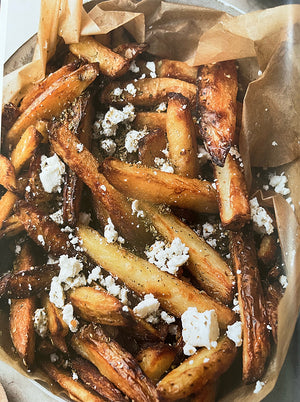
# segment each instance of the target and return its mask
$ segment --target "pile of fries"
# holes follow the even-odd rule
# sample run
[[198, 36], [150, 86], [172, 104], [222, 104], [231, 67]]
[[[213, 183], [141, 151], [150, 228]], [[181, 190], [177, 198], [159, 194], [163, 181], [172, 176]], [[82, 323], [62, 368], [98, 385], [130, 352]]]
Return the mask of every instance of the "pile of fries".
[[[272, 343], [276, 343], [277, 307], [284, 290], [279, 278], [281, 274], [280, 253], [272, 211], [264, 211], [274, 227], [273, 233], [254, 233], [242, 161], [237, 149], [242, 98], [237, 101], [238, 87], [237, 63], [233, 60], [193, 68], [182, 62], [157, 59], [147, 53], [147, 44], [131, 43], [122, 37], [117, 45], [102, 44], [91, 37], [82, 37], [79, 43], [64, 46], [48, 64], [48, 74], [43, 81], [31, 87], [19, 105], [6, 104], [3, 111], [3, 123], [6, 133], [3, 139], [0, 174], [1, 191], [0, 208], [0, 228], [1, 242], [13, 256], [12, 270], [0, 278], [0, 297], [10, 308], [10, 334], [16, 352], [27, 369], [41, 368], [68, 393], [71, 399], [79, 401], [150, 401], [167, 400], [212, 401], [220, 395], [219, 379], [242, 354], [242, 377], [247, 385], [262, 379]], [[195, 344], [188, 353], [181, 316], [191, 309], [196, 309], [196, 316], [212, 311], [216, 317], [219, 335], [209, 346]], [[237, 323], [242, 330], [242, 353], [238, 354], [237, 349], [241, 344], [231, 333]], [[159, 248], [178, 257], [164, 261], [154, 251]]]

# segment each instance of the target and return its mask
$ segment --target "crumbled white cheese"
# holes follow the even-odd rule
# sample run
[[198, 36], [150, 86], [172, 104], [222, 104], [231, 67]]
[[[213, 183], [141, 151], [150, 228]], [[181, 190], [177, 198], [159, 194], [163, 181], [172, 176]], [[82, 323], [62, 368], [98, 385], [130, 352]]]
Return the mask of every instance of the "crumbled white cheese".
[[154, 62], [149, 61], [146, 63], [146, 67], [149, 71], [150, 69], [150, 74], [151, 78], [155, 78], [156, 76], [156, 67]]
[[217, 247], [217, 243], [216, 239], [208, 238], [206, 241], [206, 243], [210, 245], [212, 248], [216, 248]]
[[275, 141], [273, 141], [272, 144], [272, 146], [278, 146], [278, 143]]
[[42, 246], [45, 246], [45, 241], [43, 236], [42, 235], [38, 235], [37, 238], [37, 239]]
[[123, 91], [123, 89], [122, 89], [118, 87], [114, 89], [112, 94], [115, 96], [121, 96], [121, 95]]
[[58, 308], [62, 308], [64, 305], [65, 296], [61, 282], [57, 275], [56, 276], [52, 278], [49, 295], [50, 302], [54, 303]]
[[25, 188], [26, 193], [27, 192], [30, 192], [31, 188], [28, 184]]
[[147, 294], [144, 296], [144, 300], [139, 303], [133, 310], [135, 314], [141, 318], [144, 318], [155, 312], [159, 309], [160, 304], [158, 300], [152, 295], [154, 294]]
[[158, 167], [161, 171], [169, 173], [174, 173], [174, 169], [170, 163], [164, 159], [163, 158], [155, 157], [154, 160], [155, 167]]
[[130, 94], [134, 97], [136, 96], [137, 89], [135, 87], [132, 83], [129, 83], [124, 89], [124, 91], [128, 92]]
[[161, 314], [161, 319], [167, 323], [167, 324], [171, 324], [171, 323], [175, 322], [175, 317], [174, 317], [170, 315], [166, 313], [168, 312], [162, 311]]
[[162, 102], [156, 109], [157, 112], [165, 112], [167, 110], [167, 106], [166, 102]]
[[79, 377], [78, 376], [76, 372], [74, 371], [72, 371], [72, 379], [76, 381], [76, 379], [77, 381]]
[[118, 297], [123, 304], [127, 304], [128, 302], [128, 291], [129, 291], [126, 287], [122, 287], [116, 283], [115, 279], [110, 275], [109, 275], [104, 278], [102, 275], [100, 278], [100, 284], [104, 287], [106, 288], [107, 292], [113, 296]]
[[204, 358], [203, 362], [206, 363], [210, 361], [210, 359], [208, 358]]
[[187, 262], [189, 256], [188, 252], [189, 248], [185, 246], [185, 244], [181, 242], [180, 238], [176, 237], [168, 247], [163, 241], [157, 241], [151, 246], [149, 250], [145, 252], [149, 262], [157, 266], [160, 270], [165, 271], [171, 274], [175, 274], [178, 270], [180, 266]]
[[186, 348], [184, 353], [188, 351], [191, 352], [197, 347], [201, 347], [203, 346], [209, 349], [214, 346], [219, 336], [219, 329], [217, 317], [215, 310], [208, 310], [202, 313], [198, 312], [197, 308], [193, 307], [189, 307], [182, 315], [181, 319], [182, 323], [182, 336], [185, 343]]
[[140, 217], [145, 217], [145, 214], [143, 210], [139, 209], [139, 205], [138, 200], [134, 200], [133, 202], [132, 200], [132, 206], [131, 204], [132, 211], [132, 215], [133, 215], [137, 214], [135, 215], [139, 218]]
[[198, 144], [198, 149], [197, 158], [198, 156], [200, 166], [202, 166], [206, 164], [208, 160], [211, 160], [211, 156], [210, 155], [203, 146], [199, 145]]
[[144, 73], [139, 77], [140, 81], [141, 79], [145, 79], [146, 75]]
[[124, 305], [122, 308], [123, 311], [125, 312], [129, 312], [129, 310], [128, 306]]
[[108, 190], [107, 189], [105, 185], [101, 185], [100, 188], [104, 191]]
[[138, 143], [140, 139], [144, 137], [147, 133], [147, 130], [145, 129], [141, 130], [143, 131], [132, 130], [127, 133], [125, 139], [125, 146], [126, 150], [130, 153], [135, 152], [138, 150]]
[[278, 194], [286, 195], [290, 193], [290, 189], [285, 187], [286, 184], [288, 180], [286, 176], [283, 173], [279, 176], [275, 174], [271, 174], [269, 178], [269, 184], [273, 187], [275, 192], [280, 193]]
[[111, 156], [115, 153], [116, 149], [116, 144], [112, 139], [108, 138], [105, 139], [100, 142], [100, 144], [101, 148], [110, 156]]
[[79, 223], [83, 224], [84, 225], [89, 225], [89, 224], [91, 220], [91, 214], [89, 213], [84, 212], [80, 212], [79, 215]]
[[204, 239], [205, 239], [212, 235], [214, 231], [214, 226], [211, 224], [207, 222], [208, 223], [203, 224], [202, 227], [202, 231], [203, 229], [202, 234]]
[[99, 134], [108, 137], [115, 136], [118, 126], [118, 124], [127, 122], [131, 122], [135, 119], [134, 107], [132, 104], [128, 104], [121, 109], [123, 110], [119, 110], [111, 106], [99, 124], [94, 123], [93, 129]]
[[77, 259], [74, 257], [70, 257], [69, 259], [68, 255], [61, 255], [59, 259], [60, 272], [58, 277], [61, 282], [66, 282], [67, 279], [76, 277], [82, 269], [83, 268], [83, 264]]
[[63, 287], [65, 291], [66, 291], [73, 288], [85, 286], [86, 284], [86, 279], [84, 275], [82, 274], [73, 278], [71, 277], [67, 278], [63, 284]]
[[83, 151], [84, 147], [82, 143], [78, 143], [76, 146], [76, 148], [79, 154], [80, 153]]
[[263, 233], [269, 234], [273, 233], [274, 229], [274, 228], [272, 224], [273, 220], [264, 208], [260, 206], [256, 197], [255, 197], [250, 200], [251, 217], [252, 221], [256, 224], [255, 229], [257, 225], [257, 229]]
[[62, 317], [63, 319], [69, 327], [69, 328], [71, 331], [72, 332], [76, 332], [78, 328], [79, 322], [74, 317], [73, 307], [71, 303], [69, 303], [65, 305], [62, 311]]
[[56, 153], [53, 156], [48, 158], [44, 155], [42, 155], [41, 160], [41, 171], [39, 175], [42, 185], [46, 193], [61, 192], [61, 185], [63, 181], [63, 176], [65, 172], [65, 166], [63, 162], [59, 158]]
[[256, 383], [255, 388], [253, 392], [254, 393], [256, 394], [260, 392], [265, 384], [264, 382], [258, 380]]
[[242, 344], [242, 325], [241, 321], [236, 321], [234, 324], [230, 325], [227, 326], [227, 330], [226, 333], [227, 337], [233, 341], [237, 347], [241, 346]]
[[46, 336], [48, 329], [48, 319], [47, 314], [45, 308], [38, 308], [40, 309], [36, 309], [34, 315], [34, 327], [37, 334], [43, 338]]
[[18, 243], [15, 248], [15, 253], [18, 254], [21, 252], [21, 247]]
[[101, 267], [97, 266], [90, 272], [90, 273], [87, 279], [87, 283], [90, 284], [94, 281], [98, 281], [100, 278], [101, 271]]
[[113, 243], [117, 241], [118, 239], [118, 233], [115, 229], [114, 225], [111, 220], [112, 219], [108, 218], [108, 222], [106, 226], [104, 228], [104, 236], [106, 239], [108, 243]]
[[52, 214], [48, 216], [54, 221], [54, 222], [60, 225], [63, 224], [63, 211], [64, 210], [60, 209], [58, 210]]
[[129, 71], [132, 71], [133, 73], [137, 73], [141, 70], [140, 69], [136, 64], [135, 60], [133, 60], [129, 68]]
[[269, 189], [269, 185], [263, 185], [263, 189], [266, 191], [270, 190]]
[[279, 278], [279, 281], [283, 288], [287, 288], [288, 284], [288, 281], [286, 276], [285, 275], [281, 275]]

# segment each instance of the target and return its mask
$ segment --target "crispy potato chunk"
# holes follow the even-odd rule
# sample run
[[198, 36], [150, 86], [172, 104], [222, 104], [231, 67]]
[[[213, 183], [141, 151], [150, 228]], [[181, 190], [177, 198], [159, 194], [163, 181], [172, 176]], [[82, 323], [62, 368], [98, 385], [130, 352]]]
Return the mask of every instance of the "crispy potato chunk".
[[266, 361], [270, 351], [270, 341], [267, 326], [268, 322], [264, 296], [257, 264], [255, 248], [253, 237], [250, 227], [248, 225], [239, 232], [231, 232], [230, 246], [234, 269], [237, 277], [238, 298], [240, 309], [240, 313], [243, 330], [243, 382], [248, 383], [255, 382], [263, 375]]
[[24, 227], [16, 215], [12, 215], [7, 219], [3, 222], [3, 225], [1, 230], [0, 231], [0, 239], [4, 237], [13, 237], [17, 235], [23, 231]]
[[140, 130], [144, 129], [145, 126], [149, 130], [156, 129], [160, 129], [164, 132], [166, 132], [166, 113], [150, 112], [138, 112], [132, 124], [135, 129]]
[[51, 302], [47, 296], [44, 300], [44, 305], [47, 313], [48, 321], [48, 327], [51, 337], [53, 344], [60, 350], [64, 353], [68, 353], [68, 349], [64, 337], [68, 334], [69, 330], [68, 326], [64, 320], [63, 320], [61, 311]]
[[139, 366], [133, 357], [116, 342], [110, 338], [106, 336], [100, 326], [90, 324], [82, 329], [72, 337], [71, 344], [75, 351], [85, 358], [92, 362], [104, 376], [114, 384], [130, 398], [141, 402], [158, 401], [157, 394], [155, 388], [152, 384], [142, 372]]
[[175, 400], [189, 396], [189, 395], [198, 391], [209, 382], [214, 381], [230, 367], [236, 355], [237, 350], [233, 342], [223, 335], [219, 340], [216, 348], [206, 349], [208, 348], [200, 348], [195, 354], [188, 358], [180, 365], [164, 377], [158, 384], [158, 391], [160, 396], [169, 400]]
[[[104, 103], [123, 105], [130, 103], [136, 106], [154, 106], [162, 102], [166, 102], [170, 92], [175, 92], [180, 93], [184, 96], [189, 99], [191, 106], [195, 105], [196, 95], [196, 85], [188, 83], [187, 82], [171, 78], [147, 78], [136, 81], [120, 82], [112, 82], [105, 87], [101, 95], [101, 102]], [[123, 90], [121, 95], [119, 96], [114, 95], [114, 90], [119, 87]], [[128, 92], [125, 88], [129, 88], [128, 85], [133, 85], [133, 91]]]
[[44, 360], [39, 363], [42, 369], [68, 393], [69, 397], [73, 400], [81, 402], [106, 402], [106, 398], [104, 398], [87, 389], [87, 387], [77, 381], [73, 380], [72, 375], [60, 368], [58, 368], [53, 364]]
[[250, 221], [251, 216], [247, 189], [244, 174], [240, 164], [241, 162], [229, 153], [227, 156], [225, 163], [223, 167], [218, 166], [214, 166], [214, 175], [216, 180], [218, 204], [219, 204], [220, 216], [223, 227], [233, 230], [238, 230], [243, 227], [246, 223]]
[[98, 264], [102, 266], [113, 275], [117, 277], [124, 282], [127, 286], [141, 295], [152, 293], [159, 301], [163, 309], [178, 317], [179, 317], [186, 311], [188, 307], [196, 307], [200, 313], [211, 309], [215, 309], [220, 326], [224, 328], [230, 323], [234, 321], [235, 315], [230, 309], [206, 295], [206, 293], [199, 291], [189, 284], [180, 280], [174, 276], [160, 270], [154, 265], [124, 249], [115, 244], [110, 244], [96, 231], [88, 227], [80, 226], [77, 234], [81, 238], [83, 246], [87, 252]]
[[[34, 297], [16, 300], [14, 298], [11, 302], [10, 311], [10, 318], [9, 322], [11, 339], [17, 352], [22, 360], [25, 366], [30, 368], [33, 365], [35, 356], [35, 335], [33, 317], [36, 306], [36, 302]], [[14, 273], [29, 271], [34, 263], [32, 249], [28, 241], [22, 245], [20, 253], [14, 265]]]
[[80, 38], [80, 42], [71, 44], [69, 46], [70, 51], [75, 55], [80, 58], [86, 60], [90, 63], [99, 63], [99, 69], [101, 73], [110, 77], [115, 78], [119, 77], [128, 71], [130, 65], [129, 61], [117, 53], [108, 48], [97, 41], [92, 37], [84, 37], [86, 36]]
[[169, 369], [175, 358], [177, 353], [175, 348], [169, 345], [163, 343], [159, 343], [152, 346], [147, 347], [141, 350], [136, 357], [137, 361], [145, 374], [154, 382], [157, 383], [164, 373]]
[[163, 203], [170, 205], [193, 210], [202, 213], [215, 213], [218, 211], [216, 197], [216, 193], [209, 182], [196, 179], [186, 178], [181, 176], [142, 166], [126, 163], [113, 158], [106, 158], [102, 164], [103, 172], [110, 183], [127, 196], [135, 199], [139, 199], [155, 203]]
[[7, 149], [10, 144], [14, 146], [28, 126], [33, 125], [40, 119], [50, 119], [55, 116], [59, 116], [61, 112], [93, 82], [99, 73], [98, 64], [87, 64], [56, 81], [37, 97], [31, 104], [19, 117], [7, 134], [5, 141], [5, 148]]
[[167, 239], [171, 243], [175, 238], [179, 238], [189, 249], [189, 259], [187, 263], [187, 268], [192, 274], [203, 289], [211, 296], [221, 301], [226, 304], [230, 304], [232, 300], [235, 282], [235, 279], [229, 267], [216, 251], [211, 247], [190, 228], [174, 215], [168, 212], [160, 212], [158, 208], [147, 203], [141, 203], [140, 206], [146, 213], [149, 220], [159, 233]]
[[166, 125], [170, 159], [174, 167], [174, 171], [176, 174], [193, 178], [197, 177], [199, 166], [197, 155], [197, 145], [195, 128], [190, 109], [188, 100], [183, 95], [176, 93], [170, 93], [168, 99], [168, 104]]
[[238, 87], [237, 84], [237, 74], [235, 61], [225, 61], [218, 63], [200, 66], [198, 73], [198, 78], [197, 82], [198, 86], [197, 103], [200, 132], [206, 147], [212, 158], [213, 163], [220, 166], [223, 166], [228, 152], [234, 139], [236, 120], [236, 99]]
[[17, 190], [17, 183], [15, 170], [13, 165], [11, 161], [4, 156], [0, 154], [0, 184], [4, 187], [9, 191], [16, 192]]
[[197, 77], [198, 68], [190, 66], [186, 63], [173, 60], [163, 59], [156, 62], [156, 70], [158, 77], [166, 77], [179, 79], [185, 81], [192, 83], [196, 83]]

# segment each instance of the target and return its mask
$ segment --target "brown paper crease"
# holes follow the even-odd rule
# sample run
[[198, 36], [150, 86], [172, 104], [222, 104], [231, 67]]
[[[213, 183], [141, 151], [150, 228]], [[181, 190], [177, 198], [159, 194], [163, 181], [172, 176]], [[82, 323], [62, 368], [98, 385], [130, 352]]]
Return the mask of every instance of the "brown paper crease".
[[[276, 168], [276, 173], [285, 172], [289, 180], [289, 186], [295, 209], [295, 213], [282, 196], [270, 197], [261, 201], [273, 204], [276, 216], [278, 229], [289, 285], [279, 307], [278, 347], [273, 351], [268, 368], [263, 380], [266, 384], [259, 394], [253, 394], [254, 385], [247, 386], [235, 383], [230, 390], [224, 390], [221, 401], [258, 401], [269, 393], [274, 386], [288, 349], [300, 307], [300, 273], [296, 269], [300, 262], [299, 229], [300, 216], [299, 195], [300, 159], [300, 126], [299, 122], [300, 100], [300, 5], [288, 5], [233, 17], [223, 12], [199, 7], [163, 2], [159, 0], [144, 0], [137, 3], [130, 0], [113, 0], [102, 2], [93, 1], [88, 13], [82, 9], [82, 1], [78, 0], [50, 1], [42, 0], [42, 10], [37, 45], [33, 61], [20, 69], [5, 77], [3, 102], [19, 100], [30, 86], [44, 77], [46, 62], [54, 54], [58, 38], [62, 36], [67, 44], [78, 40], [79, 35], [102, 35], [122, 26], [139, 42], [147, 41], [150, 45], [150, 52], [156, 56], [181, 60], [196, 65], [235, 58], [240, 59], [240, 76], [251, 81], [246, 91], [243, 108], [242, 132], [240, 139], [240, 148], [244, 161], [248, 182], [251, 183], [251, 175], [250, 166], [271, 167]], [[10, 342], [2, 336], [0, 352], [0, 358], [22, 372], [20, 365], [10, 351]], [[255, 68], [262, 71], [261, 77], [255, 72]], [[39, 373], [34, 373], [35, 378], [42, 378]], [[255, 57], [259, 64], [251, 63]], [[273, 146], [274, 141], [279, 145]]]

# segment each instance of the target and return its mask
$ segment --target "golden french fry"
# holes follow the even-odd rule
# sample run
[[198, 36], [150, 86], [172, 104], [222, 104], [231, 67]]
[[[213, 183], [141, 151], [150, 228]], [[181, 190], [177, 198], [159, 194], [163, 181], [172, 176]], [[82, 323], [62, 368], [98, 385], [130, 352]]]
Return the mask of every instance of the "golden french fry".
[[[1, 230], [0, 231], [0, 239], [4, 237], [13, 237], [17, 235], [23, 231], [24, 227], [16, 215], [12, 215], [7, 219], [3, 222], [3, 225]], [[1, 199], [0, 201], [0, 206], [1, 204]]]
[[69, 46], [70, 51], [75, 55], [80, 58], [86, 60], [90, 63], [99, 63], [99, 69], [101, 73], [110, 77], [116, 78], [122, 75], [128, 71], [130, 65], [129, 61], [117, 53], [108, 48], [97, 41], [92, 37], [81, 37], [79, 42], [71, 44]]
[[67, 334], [68, 334], [69, 330], [68, 326], [64, 320], [63, 320], [61, 311], [51, 302], [48, 297], [45, 297], [43, 303], [45, 307], [47, 315], [48, 321], [48, 327], [51, 339], [54, 345], [60, 350], [64, 353], [69, 352], [64, 339]]
[[4, 222], [10, 214], [15, 204], [18, 199], [17, 195], [9, 191], [8, 191], [1, 197], [0, 202], [0, 229], [1, 229], [4, 223]]
[[158, 382], [164, 373], [169, 369], [175, 358], [177, 353], [175, 348], [169, 345], [163, 343], [159, 343], [152, 346], [147, 347], [141, 350], [136, 357], [136, 359], [143, 371], [154, 383]]
[[101, 375], [98, 369], [92, 364], [88, 361], [79, 356], [72, 359], [71, 363], [72, 367], [81, 379], [88, 387], [92, 389], [105, 398], [110, 401], [123, 402], [127, 401], [122, 394], [105, 376]]
[[159, 383], [157, 388], [160, 396], [169, 400], [177, 400], [188, 396], [200, 390], [209, 382], [214, 381], [230, 367], [235, 357], [237, 349], [232, 341], [225, 336], [224, 336], [219, 339], [216, 348], [206, 349], [208, 348], [202, 348], [193, 355], [185, 360], [180, 365], [165, 376]]
[[37, 98], [52, 85], [57, 81], [62, 78], [76, 70], [79, 66], [78, 62], [65, 65], [56, 71], [49, 75], [43, 80], [39, 83], [33, 86], [29, 91], [24, 97], [21, 102], [19, 109], [21, 113], [25, 111], [34, 101]]
[[100, 326], [91, 324], [83, 328], [73, 336], [71, 342], [73, 349], [83, 357], [92, 362], [104, 376], [114, 384], [131, 399], [142, 402], [158, 401], [157, 392], [152, 384], [142, 372], [135, 359], [116, 342], [110, 338], [106, 336]]
[[7, 149], [10, 144], [14, 146], [28, 126], [33, 125], [39, 120], [44, 119], [50, 119], [56, 116], [59, 116], [61, 112], [93, 82], [99, 73], [98, 64], [87, 64], [56, 81], [31, 103], [31, 104], [19, 117], [7, 134], [5, 141], [5, 148]]
[[140, 207], [145, 211], [149, 220], [159, 233], [167, 239], [171, 243], [177, 236], [189, 249], [189, 259], [187, 263], [187, 268], [195, 278], [202, 289], [206, 291], [208, 295], [221, 301], [225, 304], [229, 304], [232, 302], [235, 283], [235, 279], [230, 269], [226, 263], [215, 250], [211, 247], [188, 226], [170, 212], [162, 212], [157, 207], [147, 203], [140, 203]]
[[253, 237], [250, 226], [246, 226], [239, 232], [230, 232], [230, 246], [234, 269], [237, 277], [238, 298], [240, 309], [240, 313], [243, 330], [243, 381], [246, 383], [254, 382], [261, 378], [265, 369], [265, 364], [270, 351], [270, 341], [267, 326], [268, 322], [264, 296], [257, 264], [255, 248]]
[[42, 359], [39, 363], [42, 369], [68, 393], [69, 397], [73, 400], [81, 402], [87, 402], [85, 401], [94, 402], [107, 402], [106, 398], [104, 398], [96, 394], [81, 383], [77, 381], [73, 380], [72, 375], [60, 368], [58, 368], [53, 364]]
[[136, 199], [144, 200], [154, 203], [163, 203], [170, 205], [193, 210], [202, 213], [217, 213], [218, 209], [215, 191], [209, 182], [196, 179], [192, 179], [169, 173], [163, 172], [159, 170], [138, 165], [129, 164], [113, 158], [106, 158], [103, 162], [102, 166], [104, 175], [112, 185], [127, 196]]
[[176, 174], [193, 178], [197, 177], [199, 166], [197, 155], [197, 145], [195, 128], [188, 101], [183, 95], [176, 93], [170, 93], [168, 97], [168, 104], [166, 124], [166, 128], [169, 148], [170, 160], [174, 167], [174, 171]]
[[198, 73], [197, 85], [198, 83], [197, 104], [200, 132], [206, 147], [212, 158], [213, 163], [220, 166], [223, 166], [227, 155], [234, 139], [235, 128], [236, 124], [236, 99], [238, 87], [237, 82], [237, 74], [235, 61], [225, 61], [223, 62], [200, 66]]
[[4, 187], [9, 191], [16, 192], [17, 190], [17, 183], [15, 170], [13, 165], [11, 161], [4, 156], [0, 154], [0, 184]]
[[[123, 105], [127, 103], [130, 103], [136, 106], [154, 106], [162, 102], [166, 102], [170, 92], [175, 92], [180, 93], [184, 96], [189, 99], [191, 106], [195, 106], [196, 94], [196, 85], [172, 78], [147, 78], [136, 81], [120, 82], [113, 82], [107, 85], [103, 90], [101, 97], [101, 102], [104, 103]], [[121, 96], [114, 95], [114, 90], [119, 87], [123, 90]], [[134, 89], [129, 92], [125, 90], [129, 86], [133, 85]]]
[[[35, 356], [35, 335], [33, 318], [36, 304], [35, 297], [20, 299], [18, 300], [14, 299], [11, 301], [9, 322], [11, 339], [17, 352], [22, 360], [25, 366], [30, 368], [33, 365]], [[14, 266], [14, 272], [16, 273], [20, 271], [29, 271], [34, 263], [32, 249], [28, 241], [21, 246], [21, 250]]]
[[211, 298], [204, 293], [199, 291], [189, 284], [180, 280], [174, 276], [160, 270], [156, 266], [124, 249], [115, 244], [108, 243], [97, 231], [85, 226], [80, 226], [78, 230], [78, 236], [82, 239], [82, 244], [86, 251], [95, 262], [102, 266], [114, 276], [116, 276], [125, 283], [128, 287], [141, 295], [152, 293], [159, 301], [162, 307], [175, 316], [180, 317], [188, 307], [197, 307], [199, 312], [214, 309], [216, 312], [220, 326], [224, 328], [230, 323], [234, 321], [235, 315], [229, 308]]
[[144, 129], [146, 126], [148, 130], [156, 129], [160, 129], [164, 132], [166, 132], [166, 113], [150, 112], [137, 112], [134, 120], [132, 124], [135, 129], [140, 130]]
[[240, 164], [241, 162], [229, 153], [226, 158], [225, 163], [223, 167], [218, 166], [214, 166], [214, 175], [216, 180], [218, 204], [219, 204], [220, 216], [223, 227], [234, 230], [238, 230], [243, 227], [246, 223], [250, 221], [251, 216], [247, 189], [244, 174]]
[[163, 59], [156, 62], [156, 71], [158, 77], [167, 77], [179, 79], [185, 81], [192, 83], [196, 83], [197, 77], [198, 68], [190, 66], [183, 62], [173, 60]]

